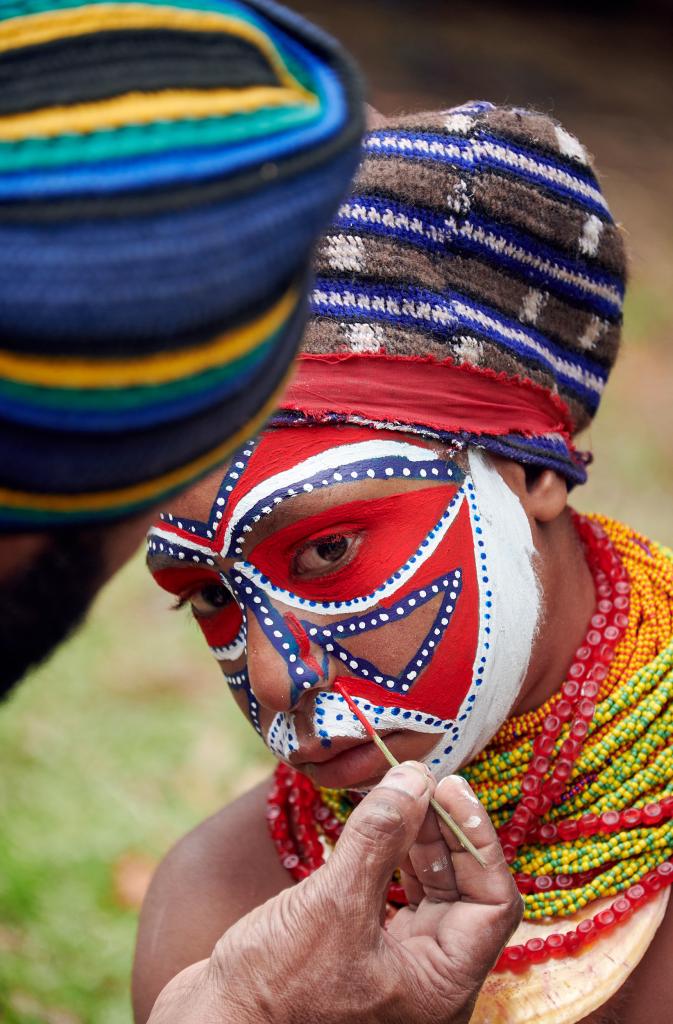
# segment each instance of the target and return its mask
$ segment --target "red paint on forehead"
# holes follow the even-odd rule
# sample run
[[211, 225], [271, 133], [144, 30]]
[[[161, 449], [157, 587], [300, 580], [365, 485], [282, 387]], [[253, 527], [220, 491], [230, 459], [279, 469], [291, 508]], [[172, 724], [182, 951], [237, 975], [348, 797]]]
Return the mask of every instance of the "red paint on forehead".
[[[389, 440], [400, 441], [409, 440], [394, 432], [359, 426], [320, 426], [312, 425], [308, 427], [284, 427], [265, 431], [261, 436], [247, 464], [235, 486], [228, 496], [225, 513], [212, 539], [198, 538], [199, 544], [215, 552], [219, 551], [220, 539], [230, 520], [232, 511], [240, 500], [257, 486], [272, 476], [290, 469], [306, 459], [336, 447], [364, 442], [370, 440]], [[195, 542], [194, 534], [177, 526], [177, 521], [159, 520], [154, 525], [178, 538]], [[414, 438], [412, 444], [432, 450], [427, 440]], [[212, 526], [210, 519], [203, 525]]]
[[[373, 440], [402, 441], [407, 440], [391, 432], [368, 427], [338, 426], [313, 426], [307, 427], [285, 427], [268, 430], [263, 433], [239, 480], [227, 500], [228, 510], [232, 510], [240, 500], [257, 486], [272, 476], [290, 469], [311, 457], [337, 447]], [[431, 449], [427, 442], [420, 440], [417, 445]], [[229, 517], [226, 513], [222, 525], [226, 526]]]
[[[267, 430], [262, 434], [245, 471], [245, 480], [235, 488], [234, 492], [238, 498], [271, 475], [286, 470], [310, 457], [339, 446], [361, 443], [371, 440], [396, 441], [408, 441], [407, 437], [394, 432], [363, 426], [313, 425], [309, 427], [284, 427]], [[412, 443], [430, 449], [427, 440], [414, 438]]]

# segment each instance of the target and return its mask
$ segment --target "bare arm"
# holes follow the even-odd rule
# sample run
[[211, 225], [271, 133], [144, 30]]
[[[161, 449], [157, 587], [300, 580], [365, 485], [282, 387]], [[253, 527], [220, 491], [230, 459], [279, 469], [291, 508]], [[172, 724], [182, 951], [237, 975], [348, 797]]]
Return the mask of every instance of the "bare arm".
[[267, 780], [204, 822], [178, 842], [161, 863], [153, 879], [141, 912], [133, 975], [133, 1005], [136, 1024], [145, 1024], [158, 994], [169, 981], [187, 966], [210, 956], [221, 935], [240, 918], [292, 883], [291, 877], [281, 866], [268, 835], [265, 815], [267, 794], [270, 784]]

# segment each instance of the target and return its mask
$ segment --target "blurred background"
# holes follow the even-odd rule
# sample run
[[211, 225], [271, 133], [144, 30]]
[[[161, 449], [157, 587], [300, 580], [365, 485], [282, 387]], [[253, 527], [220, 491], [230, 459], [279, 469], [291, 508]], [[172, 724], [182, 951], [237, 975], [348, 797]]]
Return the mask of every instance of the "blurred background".
[[[9, 1024], [121, 1024], [130, 1020], [128, 981], [138, 906], [156, 861], [181, 834], [267, 773], [270, 763], [256, 737], [233, 708], [217, 670], [187, 612], [169, 612], [169, 599], [150, 582], [139, 556], [105, 589], [84, 629], [48, 665], [28, 679], [0, 713], [0, 1020]], [[553, 114], [593, 152], [613, 214], [626, 226], [631, 263], [624, 350], [610, 383], [596, 424], [583, 444], [596, 454], [588, 485], [572, 497], [578, 508], [611, 514], [664, 542], [673, 545], [673, 301], [673, 182], [673, 74], [670, 61], [671, 9], [670, 3], [540, 4], [316, 0], [293, 5], [340, 38], [357, 58], [369, 83], [370, 101], [384, 112], [450, 106], [474, 98], [532, 106]]]

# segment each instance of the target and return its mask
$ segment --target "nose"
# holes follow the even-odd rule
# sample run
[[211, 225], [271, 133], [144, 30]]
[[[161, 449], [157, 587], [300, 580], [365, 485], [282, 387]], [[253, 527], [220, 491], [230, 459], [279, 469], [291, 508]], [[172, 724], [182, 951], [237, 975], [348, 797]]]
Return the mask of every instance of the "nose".
[[285, 712], [294, 709], [306, 692], [313, 688], [329, 688], [323, 652], [312, 644], [303, 626], [290, 610], [276, 611], [272, 618], [259, 619], [255, 616], [249, 625], [247, 640], [247, 668], [251, 688], [256, 698], [263, 707], [276, 712]]

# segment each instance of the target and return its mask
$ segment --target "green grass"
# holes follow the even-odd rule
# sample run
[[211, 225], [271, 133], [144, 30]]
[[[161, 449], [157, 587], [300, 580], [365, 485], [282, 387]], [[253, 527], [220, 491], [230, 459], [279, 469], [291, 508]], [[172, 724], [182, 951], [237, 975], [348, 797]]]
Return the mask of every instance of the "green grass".
[[234, 706], [200, 636], [186, 614], [166, 612], [170, 599], [157, 590], [138, 558], [106, 589], [83, 631], [44, 668], [25, 681], [0, 718], [0, 1019], [15, 1024], [89, 1022], [112, 1024], [129, 1021], [128, 980], [136, 921], [136, 910], [123, 906], [114, 883], [115, 865], [127, 854], [158, 858], [177, 837], [260, 776], [270, 764], [260, 743]]
[[[11, 1024], [120, 1024], [130, 1019], [128, 983], [137, 912], [119, 893], [120, 863], [158, 859], [178, 836], [259, 778], [270, 766], [270, 758], [233, 704], [198, 631], [186, 613], [168, 613], [169, 599], [152, 584], [139, 557], [104, 591], [84, 629], [49, 664], [23, 683], [13, 700], [0, 711], [0, 1019]], [[665, 397], [673, 392], [673, 366], [651, 329], [665, 314], [653, 309], [652, 295], [637, 290], [627, 314], [627, 338], [632, 333], [638, 343], [627, 347], [607, 390], [604, 405], [586, 444], [597, 454], [589, 485], [574, 493], [574, 504], [616, 515], [669, 544], [673, 543], [670, 509], [673, 490], [673, 414]]]

